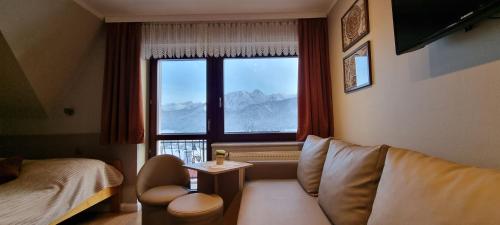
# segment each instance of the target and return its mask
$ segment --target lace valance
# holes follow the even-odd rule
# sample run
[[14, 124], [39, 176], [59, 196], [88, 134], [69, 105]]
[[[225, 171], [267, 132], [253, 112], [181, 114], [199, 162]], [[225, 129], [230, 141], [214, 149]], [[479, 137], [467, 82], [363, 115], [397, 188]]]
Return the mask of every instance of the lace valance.
[[297, 20], [287, 20], [285, 21], [253, 22], [185, 23], [145, 23], [142, 28], [143, 36], [142, 40], [143, 44], [143, 54], [145, 58], [160, 58], [203, 57], [210, 56], [217, 57], [228, 56], [232, 57], [239, 56], [250, 57], [255, 56], [298, 55], [298, 47]]

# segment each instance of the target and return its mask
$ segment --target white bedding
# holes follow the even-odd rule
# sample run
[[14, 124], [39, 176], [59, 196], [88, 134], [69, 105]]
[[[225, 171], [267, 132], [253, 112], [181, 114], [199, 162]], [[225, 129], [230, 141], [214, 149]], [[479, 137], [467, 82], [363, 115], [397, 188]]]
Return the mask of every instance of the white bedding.
[[121, 173], [113, 167], [99, 160], [87, 159], [50, 159], [46, 160], [30, 160], [23, 163], [20, 175], [16, 180], [0, 185], [0, 225], [19, 224], [36, 224], [44, 225], [48, 224], [96, 193], [107, 187], [112, 187], [120, 185], [123, 181], [123, 177]]

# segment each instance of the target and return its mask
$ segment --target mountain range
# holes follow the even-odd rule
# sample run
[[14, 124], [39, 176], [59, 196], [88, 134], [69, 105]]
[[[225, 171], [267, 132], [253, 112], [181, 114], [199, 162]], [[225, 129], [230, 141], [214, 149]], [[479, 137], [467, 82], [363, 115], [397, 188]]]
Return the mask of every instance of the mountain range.
[[[224, 95], [224, 104], [225, 132], [273, 132], [284, 131], [295, 132], [297, 127], [297, 97], [278, 94], [266, 94], [257, 89], [251, 92], [245, 91], [241, 91], [231, 92]], [[206, 129], [206, 103], [182, 102], [162, 105], [160, 111], [160, 133], [203, 133]]]

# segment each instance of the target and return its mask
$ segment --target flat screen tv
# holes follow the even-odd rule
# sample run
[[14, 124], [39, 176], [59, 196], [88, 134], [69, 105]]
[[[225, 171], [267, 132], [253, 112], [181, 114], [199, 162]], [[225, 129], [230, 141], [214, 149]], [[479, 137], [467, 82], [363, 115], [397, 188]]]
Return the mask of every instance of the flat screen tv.
[[396, 52], [398, 55], [419, 49], [432, 42], [459, 29], [465, 29], [476, 23], [482, 19], [498, 12], [500, 8], [500, 0], [392, 0], [393, 17], [396, 47]]

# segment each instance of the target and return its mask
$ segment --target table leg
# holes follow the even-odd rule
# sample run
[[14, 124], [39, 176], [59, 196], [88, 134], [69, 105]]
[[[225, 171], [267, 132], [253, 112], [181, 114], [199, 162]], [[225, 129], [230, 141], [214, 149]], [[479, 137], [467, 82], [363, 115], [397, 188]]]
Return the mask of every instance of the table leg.
[[217, 194], [223, 198], [224, 202], [224, 208], [226, 209], [233, 201], [238, 193], [242, 191], [244, 186], [245, 176], [245, 169], [243, 168], [238, 170], [220, 174], [215, 175], [199, 172], [198, 173], [198, 191], [202, 193], [211, 194]]
[[198, 192], [209, 194], [213, 194], [215, 192], [214, 187], [215, 187], [214, 176], [210, 174], [199, 172], [198, 173], [197, 179], [198, 181]]
[[243, 189], [245, 178], [245, 168], [240, 168], [239, 171], [238, 185], [239, 191], [242, 191]]

